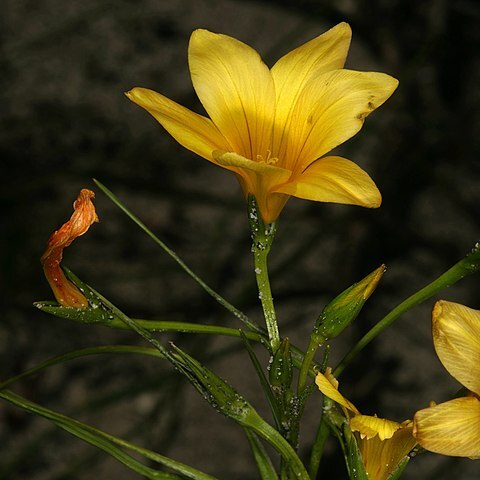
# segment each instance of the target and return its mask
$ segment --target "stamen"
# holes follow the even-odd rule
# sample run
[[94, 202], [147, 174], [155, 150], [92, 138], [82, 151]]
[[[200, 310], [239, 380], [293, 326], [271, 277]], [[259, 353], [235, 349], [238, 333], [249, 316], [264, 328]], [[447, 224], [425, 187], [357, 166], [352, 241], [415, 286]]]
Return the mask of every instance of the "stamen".
[[267, 149], [267, 154], [266, 159], [264, 159], [262, 154], [257, 154], [256, 158], [259, 163], [263, 163], [269, 165], [273, 165], [277, 164], [279, 160], [278, 157], [272, 157], [272, 153], [270, 149]]

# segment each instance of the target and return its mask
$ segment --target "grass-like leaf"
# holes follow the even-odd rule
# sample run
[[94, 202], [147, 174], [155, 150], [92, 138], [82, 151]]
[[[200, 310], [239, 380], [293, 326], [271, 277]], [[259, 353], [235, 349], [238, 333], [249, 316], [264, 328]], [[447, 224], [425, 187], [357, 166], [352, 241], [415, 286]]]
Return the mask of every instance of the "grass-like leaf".
[[249, 317], [234, 306], [208, 285], [195, 273], [190, 269], [180, 257], [161, 240], [136, 216], [122, 204], [120, 200], [105, 186], [94, 178], [95, 183], [110, 200], [117, 206], [153, 240], [158, 245], [193, 279], [212, 297], [225, 308], [229, 311], [245, 324], [249, 329], [258, 333], [262, 333], [262, 328], [248, 318]]
[[[177, 480], [185, 477], [194, 480], [214, 480], [216, 478], [150, 450], [143, 448], [77, 420], [32, 402], [8, 390], [4, 390], [0, 392], [0, 397], [22, 409], [48, 419], [63, 429], [111, 455], [129, 468], [141, 474], [147, 478], [157, 480]], [[181, 476], [166, 472], [159, 471], [147, 466], [125, 453], [122, 449], [127, 449], [147, 459], [162, 465], [180, 474]]]
[[281, 425], [281, 417], [279, 407], [276, 399], [269, 383], [263, 371], [262, 367], [249, 342], [244, 332], [242, 330], [241, 334], [244, 341], [245, 346], [258, 377], [264, 392], [267, 400], [271, 409], [275, 424], [280, 431]]
[[245, 435], [246, 435], [253, 453], [255, 460], [260, 476], [261, 480], [278, 480], [278, 476], [272, 463], [270, 458], [267, 453], [263, 445], [256, 435], [247, 428], [244, 428]]

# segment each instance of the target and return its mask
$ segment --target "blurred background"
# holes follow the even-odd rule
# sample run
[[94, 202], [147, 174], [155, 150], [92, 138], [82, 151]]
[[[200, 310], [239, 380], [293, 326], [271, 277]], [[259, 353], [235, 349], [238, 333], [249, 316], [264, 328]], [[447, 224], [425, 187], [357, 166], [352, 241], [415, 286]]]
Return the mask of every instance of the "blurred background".
[[[74, 323], [45, 315], [31, 306], [34, 301], [53, 298], [38, 262], [49, 236], [72, 215], [72, 203], [81, 187], [94, 189], [100, 222], [65, 252], [64, 264], [131, 316], [149, 319], [190, 321], [238, 327], [242, 326], [213, 301], [93, 185], [93, 176], [105, 184], [211, 286], [257, 321], [262, 319], [255, 287], [244, 201], [234, 176], [181, 148], [148, 114], [127, 100], [123, 92], [137, 85], [152, 88], [195, 110], [202, 111], [190, 82], [187, 63], [188, 38], [193, 29], [204, 28], [236, 37], [257, 49], [269, 66], [283, 54], [344, 20], [350, 23], [354, 33], [347, 68], [388, 72], [401, 82], [392, 98], [368, 118], [361, 133], [336, 150], [362, 166], [375, 180], [383, 195], [383, 207], [374, 211], [291, 199], [285, 208], [270, 259], [272, 283], [282, 334], [304, 349], [315, 318], [329, 300], [385, 262], [388, 272], [356, 322], [332, 346], [331, 364], [337, 363], [354, 343], [395, 305], [449, 268], [479, 241], [480, 121], [480, 5], [473, 0], [357, 0], [168, 0], [109, 1], [3, 0], [0, 22], [0, 54], [1, 262], [0, 379], [6, 379], [46, 359], [73, 349], [110, 344], [144, 345], [136, 334]], [[223, 479], [258, 479], [245, 436], [237, 425], [218, 414], [164, 361], [134, 356], [119, 355], [79, 359], [48, 370], [15, 386], [14, 390], [36, 402], [75, 417]], [[445, 401], [459, 389], [435, 357], [429, 327], [433, 298], [408, 313], [370, 345], [342, 377], [342, 391], [364, 412], [403, 421], [432, 400]], [[3, 402], [0, 406], [0, 479], [33, 480], [139, 478], [119, 463], [48, 423]], [[159, 337], [177, 343], [236, 387], [269, 419], [257, 378], [238, 340], [181, 334]], [[479, 479], [479, 462], [424, 454], [413, 460], [402, 479]], [[442, 293], [441, 297], [479, 309], [480, 277], [473, 275]], [[306, 459], [320, 413], [320, 394], [310, 399], [301, 434], [301, 455]], [[347, 479], [336, 441], [327, 444], [322, 478]], [[269, 359], [257, 348], [263, 362]]]

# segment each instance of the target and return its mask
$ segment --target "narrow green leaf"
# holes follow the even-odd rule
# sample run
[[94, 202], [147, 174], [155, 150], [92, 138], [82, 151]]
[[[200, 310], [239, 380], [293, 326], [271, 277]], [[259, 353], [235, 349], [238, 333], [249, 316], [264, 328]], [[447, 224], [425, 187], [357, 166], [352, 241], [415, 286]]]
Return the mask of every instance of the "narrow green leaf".
[[191, 270], [179, 256], [162, 241], [137, 217], [121, 203], [119, 199], [105, 186], [99, 180], [94, 179], [95, 184], [102, 190], [104, 194], [111, 199], [114, 204], [118, 207], [158, 245], [195, 281], [211, 296], [219, 303], [246, 325], [249, 329], [258, 333], [262, 333], [262, 329], [252, 321], [245, 314], [235, 307], [209, 286], [196, 274]]
[[261, 479], [262, 480], [278, 480], [278, 476], [272, 463], [270, 458], [267, 453], [263, 445], [260, 441], [255, 434], [252, 433], [248, 428], [244, 428], [245, 435], [246, 435], [253, 453]]
[[[96, 296], [105, 308], [124, 322], [145, 339], [157, 348], [163, 355], [183, 372], [201, 392], [209, 392], [210, 382], [215, 377], [227, 387], [217, 389], [222, 405], [227, 405], [220, 397], [224, 396], [236, 400], [221, 412], [234, 419], [243, 426], [249, 427], [265, 439], [279, 452], [298, 480], [309, 480], [304, 466], [289, 443], [282, 437], [280, 433], [263, 420], [253, 407], [221, 379], [179, 349], [175, 348], [176, 356], [155, 339], [148, 331], [116, 307], [104, 297], [93, 289], [90, 291]], [[235, 396], [231, 396], [230, 388]], [[208, 373], [207, 377], [200, 374]], [[212, 399], [207, 395], [207, 400]]]
[[280, 454], [297, 480], [309, 480], [308, 473], [295, 451], [285, 438], [274, 428], [264, 420], [248, 402], [226, 382], [196, 360], [177, 347], [173, 346], [174, 350], [172, 363], [184, 374], [211, 405], [225, 415], [243, 426], [251, 429], [272, 445]]
[[243, 331], [241, 331], [242, 336], [247, 351], [257, 374], [273, 415], [274, 421], [279, 431], [281, 427], [281, 417], [280, 413], [279, 406], [270, 385], [256, 356], [248, 340]]
[[116, 353], [139, 354], [165, 358], [158, 350], [152, 348], [122, 345], [116, 345], [114, 346], [103, 346], [87, 348], [68, 352], [64, 354], [54, 357], [43, 362], [38, 365], [23, 372], [0, 383], [0, 390], [5, 388], [18, 381], [34, 375], [46, 368], [81, 357], [100, 354], [111, 354]]
[[401, 476], [410, 460], [410, 456], [406, 456], [398, 465], [395, 471], [392, 472], [387, 479], [388, 480], [398, 480]]
[[119, 448], [113, 445], [109, 442], [90, 433], [80, 428], [71, 427], [71, 425], [60, 422], [52, 422], [60, 428], [110, 455], [130, 469], [149, 479], [156, 480], [181, 480], [182, 477], [180, 477], [174, 474], [159, 471], [148, 467], [124, 452]]
[[66, 307], [61, 305], [54, 301], [41, 301], [33, 303], [35, 307], [45, 312], [58, 317], [76, 321], [87, 324], [108, 324], [113, 317], [106, 311], [102, 308], [91, 308], [80, 309], [72, 307]]
[[[118, 437], [114, 436], [82, 422], [39, 405], [24, 398], [8, 390], [4, 390], [0, 392], [0, 397], [13, 404], [29, 412], [43, 417], [53, 422], [62, 428], [105, 451], [121, 461], [134, 470], [150, 478], [155, 479], [176, 479], [180, 477], [163, 472], [156, 471], [145, 466], [128, 455], [117, 447], [125, 448], [134, 452], [146, 458], [162, 465], [192, 480], [215, 480], [215, 478], [202, 472], [150, 450], [140, 447]], [[140, 468], [145, 469], [140, 472]]]
[[442, 290], [454, 284], [465, 277], [480, 270], [480, 242], [477, 242], [471, 252], [432, 282], [427, 285], [403, 301], [392, 310], [366, 333], [345, 356], [334, 370], [334, 376], [338, 379], [341, 374], [344, 370], [362, 350], [384, 330], [402, 315], [417, 305], [428, 299]]
[[[221, 326], [194, 324], [196, 323], [162, 321], [135, 319], [129, 319], [145, 331], [155, 332], [170, 331], [176, 331], [186, 333], [193, 333], [219, 335], [223, 335], [235, 337], [241, 337], [240, 330]], [[68, 279], [78, 286], [87, 297], [90, 302], [94, 302], [102, 310], [107, 312], [108, 320], [99, 322], [102, 326], [119, 329], [126, 329], [135, 330], [125, 319], [120, 317], [104, 302], [101, 301], [103, 297], [90, 286], [81, 281], [73, 272], [66, 267], [62, 266], [64, 272]], [[48, 312], [71, 320], [82, 321], [82, 317], [77, 315], [65, 314], [65, 310], [56, 310], [53, 307], [54, 302], [37, 302], [33, 305], [42, 310], [46, 309], [43, 307], [52, 307]], [[305, 354], [296, 346], [290, 345], [293, 365], [297, 368], [300, 368]], [[244, 331], [244, 335], [250, 340], [259, 342], [267, 346], [267, 340], [264, 332], [260, 334]], [[315, 377], [315, 370], [318, 366], [313, 361], [307, 374], [311, 377]], [[78, 309], [69, 309], [71, 310], [78, 311]], [[105, 299], [108, 304], [112, 304]]]
[[[131, 327], [110, 312], [106, 311], [103, 307], [95, 310], [89, 309], [83, 310], [72, 308], [64, 307], [55, 302], [49, 301], [34, 302], [35, 307], [45, 312], [58, 317], [82, 323], [93, 323], [111, 328], [131, 330]], [[229, 336], [238, 338], [241, 337], [239, 330], [235, 328], [231, 328], [217, 325], [207, 325], [187, 322], [132, 319], [143, 328], [151, 332], [171, 332]], [[248, 339], [257, 342], [265, 342], [265, 337], [256, 333], [250, 332], [244, 332]], [[64, 267], [65, 272], [69, 270]]]
[[352, 433], [347, 423], [345, 423], [344, 426], [343, 431], [345, 442], [345, 450], [346, 456], [345, 458], [350, 480], [370, 480], [364, 466], [362, 456], [357, 444], [355, 437]]
[[224, 380], [178, 347], [172, 344], [172, 362], [180, 372], [184, 374], [199, 392], [216, 410], [245, 427], [249, 426], [252, 416], [256, 418], [257, 414], [249, 402]]
[[[114, 318], [116, 317], [131, 329], [136, 332], [155, 347], [160, 352], [164, 355], [164, 357], [170, 360], [171, 356], [167, 348], [163, 345], [154, 337], [150, 333], [150, 332], [137, 322], [129, 317], [97, 291], [91, 287], [88, 286], [89, 295], [99, 304], [101, 308], [108, 312], [108, 315]], [[64, 267], [64, 270], [66, 277], [77, 285], [80, 280], [71, 271]]]

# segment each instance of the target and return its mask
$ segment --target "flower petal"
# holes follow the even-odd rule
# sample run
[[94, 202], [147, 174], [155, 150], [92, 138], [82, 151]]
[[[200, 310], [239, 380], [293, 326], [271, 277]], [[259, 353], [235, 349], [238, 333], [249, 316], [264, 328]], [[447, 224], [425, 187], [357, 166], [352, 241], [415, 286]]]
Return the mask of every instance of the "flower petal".
[[218, 164], [226, 168], [230, 168], [235, 171], [240, 178], [240, 183], [246, 197], [249, 193], [255, 196], [262, 218], [265, 223], [272, 223], [278, 216], [288, 199], [287, 195], [271, 192], [276, 185], [286, 182], [291, 175], [291, 171], [272, 165], [259, 162], [255, 162], [233, 152], [214, 151], [213, 155]]
[[387, 480], [414, 447], [416, 443], [416, 441], [412, 434], [412, 426], [403, 426], [395, 432], [392, 437], [383, 441], [377, 436], [370, 439], [359, 439], [358, 443], [369, 479], [374, 480]]
[[195, 113], [158, 93], [148, 89], [136, 87], [125, 94], [128, 98], [149, 112], [181, 145], [208, 160], [214, 162], [212, 155], [212, 150], [223, 149], [229, 150], [228, 143], [215, 126], [211, 120]]
[[195, 30], [192, 35], [189, 46], [189, 64], [193, 85], [199, 98], [212, 120], [232, 146], [229, 150], [237, 152], [247, 158], [254, 160], [257, 155], [265, 155], [271, 147], [271, 134], [275, 109], [275, 91], [272, 77], [269, 70], [255, 50], [241, 42], [226, 35], [215, 34], [205, 30]]
[[341, 157], [332, 156], [320, 159], [311, 165], [293, 181], [277, 187], [275, 191], [306, 199], [324, 202], [328, 202], [357, 205], [370, 208], [378, 208], [381, 203], [381, 195], [373, 181], [365, 171], [349, 160]]
[[363, 439], [365, 437], [368, 439], [372, 438], [377, 435], [381, 441], [391, 438], [397, 430], [401, 428], [401, 424], [394, 421], [373, 416], [363, 415], [359, 414], [354, 416], [350, 421], [350, 427], [352, 431], [358, 431]]
[[349, 48], [351, 37], [351, 29], [347, 23], [340, 23], [321, 35], [293, 50], [278, 60], [271, 70], [275, 85], [277, 108], [275, 122], [279, 127], [276, 131], [276, 143], [280, 142], [285, 127], [289, 122], [289, 118], [300, 94], [308, 81], [312, 78], [329, 71], [343, 68]]
[[414, 435], [421, 446], [427, 450], [444, 455], [466, 457], [480, 457], [480, 400], [475, 397], [462, 397], [416, 412], [414, 420]]
[[437, 354], [447, 371], [464, 386], [480, 396], [480, 312], [459, 304], [440, 300], [434, 307], [432, 315], [432, 328], [434, 344]]
[[326, 396], [338, 404], [342, 406], [348, 410], [356, 414], [360, 414], [359, 413], [358, 409], [338, 391], [332, 383], [328, 380], [326, 376], [321, 373], [318, 373], [315, 378], [315, 382], [321, 392]]
[[398, 85], [398, 81], [389, 75], [375, 72], [361, 72], [342, 69], [325, 73], [316, 78], [312, 78], [307, 84], [299, 97], [291, 116], [291, 120], [286, 129], [285, 137], [277, 154], [280, 157], [284, 156], [296, 164], [288, 166], [293, 170], [301, 171], [314, 161], [330, 151], [356, 134], [361, 128], [366, 117], [389, 98]]
[[[218, 163], [224, 166], [230, 166], [237, 167], [243, 170], [248, 170], [268, 177], [268, 182], [274, 184], [287, 182], [292, 172], [288, 170], [261, 162], [256, 162], [242, 156], [234, 152], [225, 152], [217, 150], [213, 152], [213, 156]], [[254, 194], [256, 192], [248, 192]]]
[[63, 255], [63, 250], [67, 247], [77, 238], [85, 234], [89, 229], [92, 224], [99, 221], [95, 208], [92, 201], [95, 196], [93, 191], [86, 189], [82, 189], [73, 205], [74, 211], [69, 221], [63, 224], [61, 228], [57, 230], [52, 234], [47, 243], [47, 247], [41, 258], [41, 261], [45, 275], [59, 304], [65, 307], [77, 308], [84, 309], [88, 307], [88, 300], [72, 282], [65, 277], [60, 265]]

